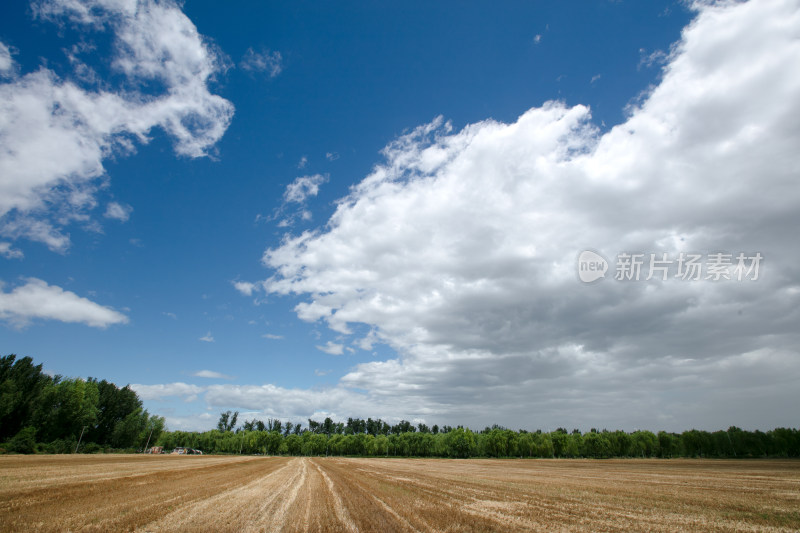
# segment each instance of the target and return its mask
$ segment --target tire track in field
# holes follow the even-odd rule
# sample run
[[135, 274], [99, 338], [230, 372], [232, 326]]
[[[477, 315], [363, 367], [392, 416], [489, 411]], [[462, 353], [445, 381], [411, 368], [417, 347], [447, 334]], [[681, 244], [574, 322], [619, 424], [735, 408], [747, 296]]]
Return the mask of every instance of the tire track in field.
[[347, 487], [347, 491], [343, 494], [344, 505], [351, 510], [351, 515], [358, 528], [363, 531], [411, 531], [415, 532], [440, 531], [419, 514], [419, 492], [412, 490], [388, 476], [377, 471], [366, 472], [359, 469], [353, 469], [351, 462], [328, 458], [323, 464], [338, 485]]
[[[296, 500], [300, 489], [306, 486], [308, 468], [306, 459], [299, 459], [301, 466], [301, 470], [294, 476], [289, 484], [287, 484], [281, 494], [288, 492], [285, 498], [282, 498], [280, 507], [266, 516], [272, 519], [269, 525], [269, 531], [274, 532], [283, 530], [286, 523], [287, 512]], [[266, 515], [262, 506], [262, 516]], [[277, 493], [273, 500], [277, 498]]]
[[[67, 484], [56, 482], [49, 486], [45, 479], [41, 487], [0, 494], [0, 531], [65, 531], [70, 530], [105, 531], [130, 530], [148, 523], [162, 515], [172, 505], [184, 505], [210, 497], [237, 485], [237, 480], [247, 481], [259, 477], [260, 463], [252, 458], [234, 460], [189, 469], [181, 468], [183, 461], [176, 462], [176, 469], [171, 471], [145, 471], [135, 476], [114, 477], [100, 481], [85, 481]], [[74, 463], [81, 464], [83, 458], [77, 457]]]
[[[254, 528], [263, 529], [263, 524], [259, 527], [255, 522], [259, 522], [265, 518], [265, 511], [274, 500], [285, 490], [287, 485], [300, 474], [295, 470], [298, 460], [263, 459], [265, 463], [262, 475], [250, 482], [233, 488], [192, 504], [181, 506], [154, 522], [148, 524], [139, 530], [144, 532], [159, 531], [248, 531]], [[267, 502], [263, 501], [267, 494]]]
[[337, 492], [335, 487], [329, 476], [326, 473], [315, 461], [311, 460], [312, 463], [322, 476], [324, 479], [329, 491], [333, 498], [334, 504], [334, 510], [339, 521], [348, 531], [355, 532], [359, 531], [355, 525], [347, 509], [344, 505], [341, 498]]
[[287, 507], [283, 520], [283, 530], [289, 532], [306, 532], [310, 531], [341, 532], [348, 531], [346, 524], [342, 523], [336, 513], [336, 503], [334, 495], [330, 490], [322, 474], [309, 458], [302, 458], [305, 470], [305, 477], [301, 486], [298, 486], [296, 497]]
[[[369, 468], [352, 468], [353, 463], [364, 464], [364, 459], [349, 459], [341, 463], [341, 467], [358, 474], [348, 478], [348, 483], [360, 485], [361, 490], [373, 495], [378, 494], [389, 501], [389, 506], [407, 514], [406, 519], [410, 525], [437, 531], [453, 527], [459, 530], [502, 530], [511, 528], [526, 530], [536, 523], [530, 516], [534, 510], [525, 487], [515, 486], [515, 499], [508, 499], [508, 481], [489, 478], [469, 479], [457, 469], [440, 470], [442, 463], [433, 465], [424, 461], [402, 462], [369, 460]], [[409, 495], [399, 499], [396, 494], [405, 492]]]

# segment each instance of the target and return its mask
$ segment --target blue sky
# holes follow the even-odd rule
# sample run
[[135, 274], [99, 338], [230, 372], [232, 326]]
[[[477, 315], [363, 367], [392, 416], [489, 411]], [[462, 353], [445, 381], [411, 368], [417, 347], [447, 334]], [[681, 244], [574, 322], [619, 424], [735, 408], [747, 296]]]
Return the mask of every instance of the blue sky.
[[[1, 352], [32, 356], [53, 374], [100, 377], [134, 386], [151, 411], [165, 416], [172, 430], [213, 427], [221, 410], [238, 409], [246, 418], [375, 417], [479, 426], [496, 422], [517, 428], [589, 427], [671, 429], [797, 425], [790, 408], [798, 399], [798, 249], [791, 231], [799, 212], [796, 110], [799, 105], [798, 1], [728, 4], [669, 2], [404, 3], [395, 5], [240, 2], [236, 3], [87, 0], [4, 3], [0, 20], [0, 340]], [[575, 275], [575, 260], [582, 249], [596, 250], [611, 261], [621, 252], [763, 254], [764, 265], [758, 281], [603, 281], [585, 286]]]

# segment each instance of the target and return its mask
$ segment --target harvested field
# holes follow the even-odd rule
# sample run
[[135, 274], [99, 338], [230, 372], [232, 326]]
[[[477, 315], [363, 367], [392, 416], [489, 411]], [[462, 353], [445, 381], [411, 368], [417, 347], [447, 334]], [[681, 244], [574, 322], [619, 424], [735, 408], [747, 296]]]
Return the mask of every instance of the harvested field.
[[586, 531], [640, 530], [662, 531], [797, 531], [800, 527], [800, 462], [772, 460], [737, 461], [691, 460], [443, 460], [187, 456], [0, 456], [0, 531], [531, 531], [543, 530]]

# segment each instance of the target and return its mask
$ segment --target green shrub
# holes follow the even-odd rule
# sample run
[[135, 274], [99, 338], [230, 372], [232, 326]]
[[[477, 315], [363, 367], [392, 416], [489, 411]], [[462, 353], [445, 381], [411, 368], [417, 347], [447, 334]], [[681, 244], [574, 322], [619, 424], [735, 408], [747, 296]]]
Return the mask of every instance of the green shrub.
[[36, 450], [36, 442], [35, 438], [36, 434], [36, 429], [30, 426], [22, 429], [9, 441], [9, 450], [17, 453], [28, 454], [33, 454]]

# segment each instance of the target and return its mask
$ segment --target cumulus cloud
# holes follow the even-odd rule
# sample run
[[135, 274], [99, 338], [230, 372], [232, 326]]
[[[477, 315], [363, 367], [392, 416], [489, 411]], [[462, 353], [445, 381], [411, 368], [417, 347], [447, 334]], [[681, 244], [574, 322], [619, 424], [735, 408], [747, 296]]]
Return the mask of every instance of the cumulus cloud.
[[215, 342], [215, 340], [210, 331], [203, 336], [198, 339], [199, 340], [203, 342], [211, 343]]
[[[0, 319], [19, 327], [25, 326], [35, 319], [56, 320], [71, 323], [82, 323], [92, 327], [105, 328], [110, 325], [128, 323], [128, 317], [108, 307], [105, 307], [57, 286], [49, 285], [44, 281], [34, 278], [28, 278], [25, 284], [17, 287], [9, 292], [0, 292]], [[4, 288], [0, 281], [0, 291]]]
[[[173, 138], [176, 154], [191, 157], [204, 156], [223, 135], [233, 115], [231, 102], [209, 92], [208, 83], [220, 66], [218, 55], [204, 43], [193, 24], [174, 3], [149, 0], [122, 3], [110, 0], [45, 0], [34, 4], [34, 12], [40, 19], [60, 23], [68, 21], [83, 31], [83, 39], [90, 40], [93, 32], [110, 31], [113, 37], [112, 68], [125, 82], [115, 91], [111, 83], [92, 84], [76, 62], [74, 79], [62, 79], [46, 67], [0, 84], [0, 134], [4, 139], [0, 160], [0, 232], [12, 238], [24, 237], [43, 242], [54, 251], [65, 251], [70, 241], [60, 228], [75, 221], [85, 221], [96, 204], [95, 192], [104, 175], [103, 161], [111, 154], [127, 154], [133, 152], [137, 143], [146, 143], [153, 128], [160, 127]], [[143, 94], [138, 88], [160, 86], [164, 88], [157, 94]], [[0, 50], [0, 65], [5, 54]]]
[[[384, 343], [398, 352], [396, 358], [358, 364], [333, 391], [348, 402], [353, 390], [364, 390], [371, 405], [392, 405], [387, 412], [444, 421], [492, 422], [539, 427], [564, 423], [677, 429], [745, 424], [760, 428], [792, 423], [784, 406], [797, 403], [800, 369], [793, 363], [800, 346], [796, 325], [800, 316], [800, 251], [793, 232], [800, 223], [800, 190], [796, 184], [800, 138], [800, 54], [795, 31], [800, 25], [800, 4], [797, 0], [753, 1], [746, 3], [696, 3], [696, 17], [673, 48], [659, 82], [629, 109], [629, 119], [603, 134], [593, 125], [589, 108], [552, 101], [528, 111], [511, 125], [488, 120], [455, 131], [440, 118], [393, 141], [383, 151], [385, 161], [351, 190], [324, 228], [286, 237], [281, 246], [266, 250], [262, 262], [275, 272], [261, 287], [268, 292], [306, 297], [295, 309], [302, 320], [325, 322], [332, 330], [348, 336], [354, 324], [368, 324], [371, 338], [363, 344]], [[766, 258], [758, 282], [616, 281], [610, 278], [589, 287], [576, 279], [576, 257], [587, 247], [612, 256], [624, 251], [677, 255], [682, 252], [759, 252]]]
[[108, 204], [106, 211], [104, 215], [107, 218], [114, 219], [123, 222], [127, 221], [130, 217], [130, 215], [133, 210], [132, 206], [124, 205], [120, 204], [116, 202], [112, 202]]
[[251, 72], [262, 72], [273, 78], [279, 75], [283, 69], [283, 61], [282, 54], [277, 51], [271, 51], [267, 49], [262, 49], [259, 53], [252, 48], [248, 48], [241, 60], [239, 65], [243, 70]]
[[190, 374], [195, 377], [218, 379], [222, 379], [229, 380], [236, 379], [233, 377], [219, 372], [208, 370], [201, 370]]

